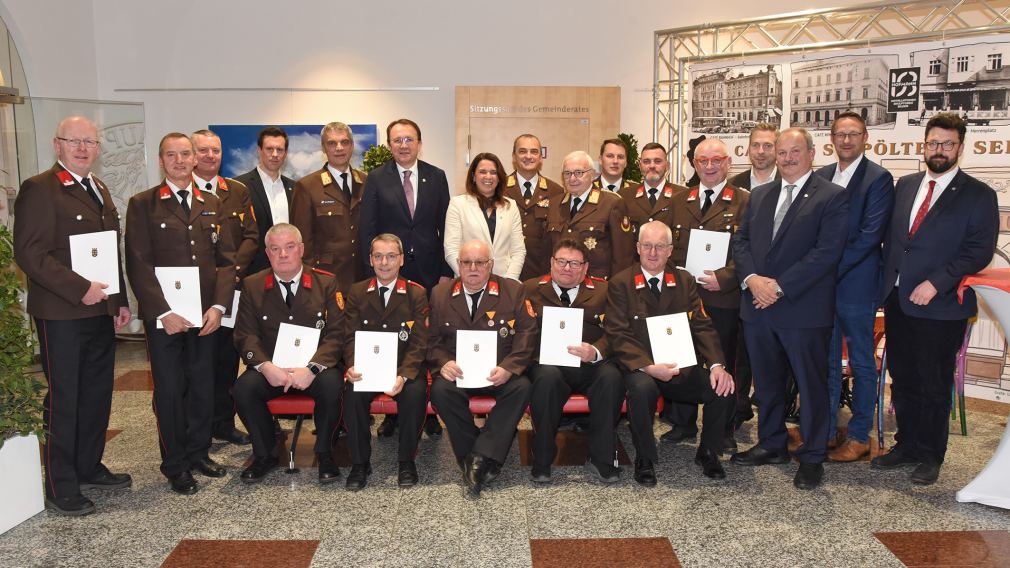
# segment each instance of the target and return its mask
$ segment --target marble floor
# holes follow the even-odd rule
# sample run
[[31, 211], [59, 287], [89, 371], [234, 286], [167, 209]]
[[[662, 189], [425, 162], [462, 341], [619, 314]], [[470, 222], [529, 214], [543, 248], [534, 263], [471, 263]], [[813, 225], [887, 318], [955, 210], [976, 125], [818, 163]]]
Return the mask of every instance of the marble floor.
[[[980, 471], [1001, 439], [1010, 405], [971, 403], [968, 415], [969, 436], [951, 435], [948, 459], [937, 485], [914, 487], [905, 473], [871, 472], [867, 462], [826, 465], [825, 484], [813, 492], [796, 491], [791, 482], [796, 464], [750, 468], [726, 464], [727, 480], [709, 481], [693, 463], [694, 446], [660, 444], [659, 485], [651, 490], [635, 484], [627, 466], [621, 482], [609, 487], [594, 482], [577, 466], [556, 466], [551, 486], [533, 486], [521, 455], [525, 443], [516, 442], [501, 476], [476, 500], [466, 499], [446, 436], [422, 439], [417, 462], [422, 483], [405, 491], [396, 487], [395, 438], [373, 441], [373, 474], [365, 491], [346, 492], [341, 483], [320, 487], [311, 460], [311, 423], [299, 443], [301, 472], [289, 475], [279, 469], [259, 485], [244, 485], [237, 477], [251, 449], [215, 443], [211, 455], [230, 469], [227, 478], [199, 478], [200, 490], [194, 497], [173, 494], [158, 470], [159, 460], [143, 344], [122, 343], [117, 360], [117, 382], [105, 462], [112, 470], [132, 473], [131, 489], [85, 492], [97, 505], [97, 513], [83, 518], [57, 517], [44, 512], [0, 536], [0, 567], [90, 567], [387, 566], [391, 567], [580, 566], [819, 566], [1010, 566], [1010, 511], [955, 501], [954, 494]], [[737, 435], [743, 449], [754, 442], [756, 425], [750, 421]], [[620, 441], [633, 459], [634, 451], [626, 425], [619, 426]], [[580, 450], [576, 438], [569, 436], [572, 455]], [[656, 436], [670, 427], [657, 421]]]

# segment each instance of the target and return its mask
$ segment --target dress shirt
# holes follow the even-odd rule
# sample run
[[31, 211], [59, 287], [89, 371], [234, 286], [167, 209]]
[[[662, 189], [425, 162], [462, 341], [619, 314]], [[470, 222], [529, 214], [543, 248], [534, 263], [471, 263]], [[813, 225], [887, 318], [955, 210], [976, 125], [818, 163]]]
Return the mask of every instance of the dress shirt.
[[404, 172], [408, 170], [412, 172], [410, 178], [413, 188], [413, 205], [412, 209], [416, 215], [420, 180], [418, 176], [418, 164], [416, 160], [410, 168], [403, 168], [398, 162], [396, 165], [399, 177], [400, 184], [402, 189], [404, 178]]
[[[89, 172], [87, 176], [86, 176], [90, 184], [102, 205], [104, 206], [104, 200], [98, 187], [93, 178], [91, 173]], [[75, 180], [83, 185], [82, 181], [84, 178], [66, 168], [66, 167], [62, 162], [58, 160], [58, 162], [66, 171], [72, 175]]]
[[705, 184], [699, 184], [699, 193], [698, 206], [700, 211], [704, 206], [706, 196], [705, 191], [711, 189], [713, 192], [711, 198], [711, 203], [714, 203], [720, 196], [727, 182], [725, 179], [723, 181], [710, 188], [703, 185]]
[[837, 166], [831, 182], [846, 188], [850, 182], [854, 173], [863, 159], [864, 159], [864, 155], [860, 155], [847, 167], [843, 171], [841, 168], [839, 163]]
[[275, 181], [257, 164], [257, 170], [260, 176], [270, 207], [273, 224], [285, 223], [289, 222], [289, 210], [286, 192], [280, 173]]
[[754, 174], [754, 170], [752, 167], [750, 177], [751, 185], [751, 189], [763, 184], [768, 183], [774, 180], [777, 173], [777, 166], [773, 166], [770, 176], [764, 181], [758, 179]]

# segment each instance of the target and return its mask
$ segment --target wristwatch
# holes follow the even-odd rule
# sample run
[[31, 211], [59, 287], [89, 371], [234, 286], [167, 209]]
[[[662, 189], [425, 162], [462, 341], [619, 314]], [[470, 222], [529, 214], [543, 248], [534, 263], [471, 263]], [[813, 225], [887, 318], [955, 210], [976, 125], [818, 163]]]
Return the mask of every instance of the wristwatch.
[[782, 298], [784, 295], [784, 293], [780, 286], [776, 285], [776, 289], [775, 293], [777, 298]]
[[322, 367], [314, 363], [310, 363], [305, 366], [311, 371], [313, 375], [317, 375], [323, 370]]

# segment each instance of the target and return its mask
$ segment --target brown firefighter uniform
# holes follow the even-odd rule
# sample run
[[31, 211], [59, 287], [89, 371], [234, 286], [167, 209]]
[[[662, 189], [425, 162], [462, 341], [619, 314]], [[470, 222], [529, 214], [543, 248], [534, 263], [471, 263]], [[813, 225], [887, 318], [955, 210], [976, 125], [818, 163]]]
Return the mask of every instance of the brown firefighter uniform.
[[664, 186], [657, 194], [656, 204], [652, 205], [649, 199], [646, 186], [642, 183], [634, 187], [627, 186], [618, 192], [624, 202], [632, 227], [632, 232], [637, 236], [639, 228], [644, 224], [656, 220], [667, 222], [672, 214], [674, 198], [681, 191], [688, 191], [685, 187], [665, 182]]
[[[603, 331], [608, 283], [604, 280], [587, 277], [579, 285], [579, 290], [570, 307], [583, 309], [583, 341], [592, 345], [600, 352], [603, 361], [609, 357], [607, 341]], [[531, 302], [537, 315], [538, 329], [542, 326], [543, 306], [562, 307], [561, 301], [552, 284], [552, 279], [549, 274], [537, 279], [525, 280], [524, 285], [527, 299]], [[539, 352], [534, 352], [534, 360], [538, 359]]]
[[[622, 179], [621, 187], [613, 189], [613, 193], [617, 193], [625, 189], [632, 189], [637, 186], [640, 182], [633, 180], [626, 179]], [[593, 188], [603, 189], [607, 191], [612, 191], [603, 184], [602, 177], [597, 177], [593, 183]]]
[[[229, 233], [236, 250], [235, 256], [236, 274], [240, 280], [248, 275], [247, 270], [254, 256], [259, 245], [259, 235], [258, 228], [251, 210], [251, 201], [248, 189], [245, 185], [234, 179], [218, 176], [217, 185], [217, 196], [220, 202], [220, 217], [219, 222], [222, 233]], [[231, 303], [226, 306], [230, 311]]]
[[583, 194], [585, 200], [574, 217], [570, 217], [572, 195], [566, 192], [562, 199], [552, 202], [549, 207], [548, 228], [552, 249], [562, 238], [571, 238], [583, 243], [589, 250], [589, 276], [606, 279], [631, 264], [634, 259], [634, 237], [630, 220], [627, 216], [624, 203], [618, 194], [596, 188], [592, 188]]
[[294, 186], [290, 212], [291, 223], [300, 229], [305, 246], [304, 259], [308, 265], [335, 274], [340, 292], [347, 294], [352, 284], [363, 278], [367, 259], [360, 258], [358, 243], [359, 204], [362, 198], [366, 174], [352, 168], [349, 182], [352, 194], [349, 200], [341, 188], [339, 178], [335, 180], [325, 164], [321, 169], [303, 177]]
[[523, 196], [524, 187], [519, 186], [515, 171], [507, 177], [504, 195], [514, 200], [519, 207], [526, 250], [526, 255], [520, 281], [538, 277], [549, 272], [549, 261], [551, 254], [551, 244], [547, 236], [548, 211], [550, 203], [563, 197], [564, 189], [557, 183], [539, 174], [537, 186], [533, 190], [532, 198], [526, 200]]

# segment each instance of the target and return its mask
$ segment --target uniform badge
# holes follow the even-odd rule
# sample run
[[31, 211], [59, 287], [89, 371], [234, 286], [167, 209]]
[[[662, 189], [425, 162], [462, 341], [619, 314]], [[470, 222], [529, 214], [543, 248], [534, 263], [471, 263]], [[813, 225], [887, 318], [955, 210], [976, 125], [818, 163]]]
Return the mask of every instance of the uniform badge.
[[541, 199], [537, 204], [538, 207], [545, 208], [549, 207], [549, 199]]
[[[497, 281], [490, 281], [487, 285], [487, 291], [489, 295], [494, 296], [499, 296], [499, 285]], [[492, 315], [488, 316], [492, 318], [494, 312], [490, 312]]]
[[[486, 314], [489, 319], [489, 320], [493, 320], [496, 312], [492, 310], [491, 311], [487, 311]], [[490, 322], [493, 324], [493, 321]]]
[[696, 201], [698, 198], [698, 188], [696, 187], [690, 191], [686, 201], [690, 202], [692, 201]]
[[345, 310], [345, 305], [343, 296], [341, 292], [337, 291], [335, 294], [335, 298], [338, 306], [341, 311]]
[[219, 176], [218, 179], [218, 188], [227, 191], [229, 190], [228, 184], [224, 178]]
[[490, 320], [488, 322], [488, 326], [490, 327], [494, 327], [495, 324], [494, 321]]
[[374, 345], [373, 347], [373, 351], [375, 354], [379, 354], [380, 352], [380, 346], [378, 345]]
[[636, 290], [645, 288], [646, 284], [645, 282], [645, 278], [643, 274], [636, 274], [634, 280]]
[[321, 174], [321, 179], [322, 185], [328, 185], [332, 183], [332, 178], [328, 171], [324, 170]]
[[589, 237], [585, 239], [584, 244], [589, 250], [594, 250], [598, 244], [596, 239], [593, 237]]
[[667, 198], [671, 197], [672, 195], [672, 189], [670, 186], [666, 186], [663, 191], [663, 196]]
[[503, 327], [499, 330], [499, 334], [503, 339], [508, 337], [509, 333], [509, 331], [507, 327]]
[[360, 175], [358, 171], [352, 169], [352, 177], [354, 181], [354, 182], [359, 183], [359, 184], [364, 182]]
[[315, 325], [316, 329], [320, 329], [320, 330], [324, 328], [325, 324], [324, 320], [317, 320], [316, 324]]
[[674, 273], [667, 272], [665, 275], [665, 280], [664, 285], [671, 288], [676, 286], [676, 279]]
[[604, 322], [605, 317], [605, 313], [602, 313], [597, 316], [601, 324]]
[[538, 183], [538, 187], [541, 189], [546, 189], [548, 188], [546, 179], [544, 179], [541, 175]]
[[211, 240], [213, 244], [217, 244], [219, 239], [218, 233], [216, 232], [212, 232], [211, 235]]
[[587, 200], [588, 204], [594, 204], [594, 205], [598, 203], [600, 198], [600, 191], [597, 189], [592, 189]]
[[91, 251], [91, 256], [93, 257], [97, 257], [98, 255], [98, 248], [92, 248]]
[[298, 348], [301, 344], [301, 339], [299, 338], [295, 338], [294, 342], [294, 346]]
[[180, 290], [182, 286], [181, 285], [181, 281], [177, 280], [174, 284], [175, 289]]
[[623, 232], [630, 232], [632, 227], [631, 222], [628, 216], [623, 216], [621, 223], [621, 228]]
[[254, 356], [253, 352], [249, 351], [251, 352], [247, 352], [246, 356], [247, 360], [251, 360]]
[[517, 185], [517, 182], [515, 177], [510, 175], [507, 179], [506, 186], [507, 187], [513, 187]]
[[412, 330], [412, 328], [415, 322], [412, 320], [405, 322], [405, 324], [408, 329], [408, 330]]
[[535, 312], [531, 303], [529, 299], [526, 299], [525, 302], [527, 310], [528, 315], [531, 317], [535, 318], [536, 316]]
[[73, 177], [67, 170], [62, 170], [57, 173], [57, 177], [58, 177], [63, 186], [67, 187], [72, 186], [76, 183]]
[[408, 341], [409, 337], [409, 333], [405, 330], [401, 330], [398, 335], [399, 340], [404, 342]]

